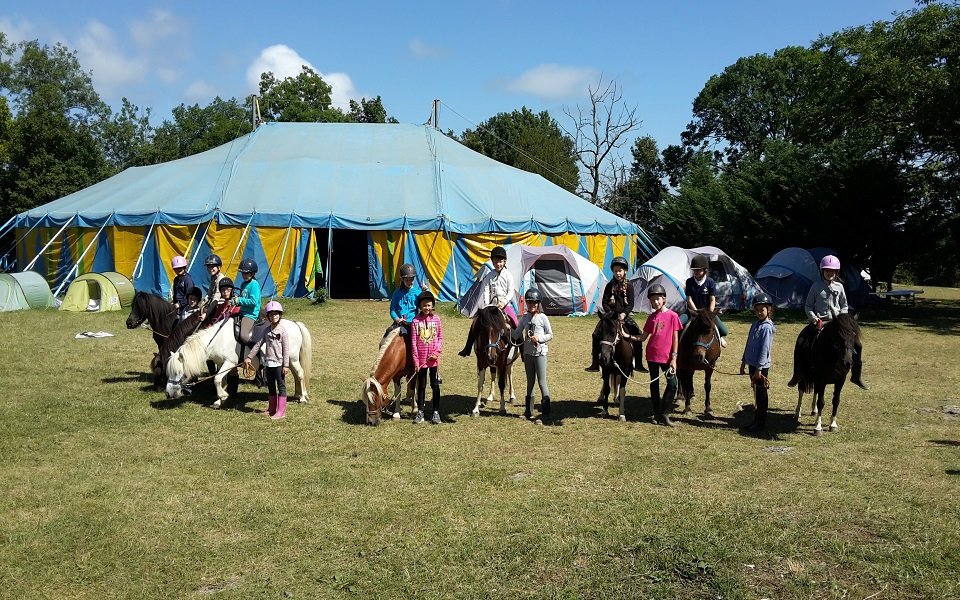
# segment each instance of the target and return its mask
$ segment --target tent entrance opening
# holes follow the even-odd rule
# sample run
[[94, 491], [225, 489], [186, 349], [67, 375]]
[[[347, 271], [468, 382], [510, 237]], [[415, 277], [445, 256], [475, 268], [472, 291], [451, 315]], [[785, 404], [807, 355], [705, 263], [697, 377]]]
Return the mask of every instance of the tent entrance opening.
[[[366, 231], [358, 230], [334, 229], [332, 236], [330, 271], [326, 276], [330, 297], [338, 299], [370, 299], [370, 271], [368, 261], [368, 236]], [[328, 229], [316, 229], [319, 256], [325, 269], [328, 262]]]

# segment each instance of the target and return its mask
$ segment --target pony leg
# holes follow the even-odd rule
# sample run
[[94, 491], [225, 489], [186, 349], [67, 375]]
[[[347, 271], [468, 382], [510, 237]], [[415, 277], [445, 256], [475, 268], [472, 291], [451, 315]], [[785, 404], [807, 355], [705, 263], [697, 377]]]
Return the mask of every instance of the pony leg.
[[478, 393], [475, 405], [471, 412], [471, 416], [478, 416], [480, 407], [481, 407], [483, 398], [483, 389], [485, 381], [486, 369], [478, 369], [477, 374], [477, 383]]
[[825, 386], [821, 386], [817, 385], [814, 392], [814, 396], [816, 400], [818, 411], [814, 430], [814, 434], [818, 436], [823, 434], [822, 419], [822, 415], [824, 403], [824, 390]]
[[212, 407], [218, 409], [221, 407], [223, 402], [229, 397], [223, 382], [226, 376], [235, 365], [229, 363], [225, 363], [220, 366], [217, 374], [214, 378], [215, 389], [217, 394], [217, 400], [213, 403]]
[[507, 366], [507, 374], [509, 389], [509, 401], [511, 405], [516, 403], [516, 399], [514, 389], [514, 384], [512, 376], [512, 364]]
[[606, 374], [603, 378], [603, 382], [599, 399], [602, 401], [602, 406], [601, 415], [605, 417], [609, 416], [608, 404], [609, 402], [609, 396], [611, 389], [610, 380], [611, 374]]
[[713, 370], [704, 370], [705, 378], [704, 382], [705, 400], [705, 407], [704, 416], [708, 418], [715, 418], [715, 415], [712, 411], [711, 406], [710, 395], [712, 384], [712, 378]]
[[298, 360], [292, 360], [290, 363], [290, 369], [294, 377], [295, 385], [295, 395], [298, 399], [298, 403], [307, 403], [309, 399], [309, 394], [307, 388], [307, 384], [303, 367]]
[[834, 389], [832, 403], [832, 410], [831, 421], [829, 429], [832, 433], [838, 431], [839, 427], [837, 423], [837, 415], [840, 403], [840, 393], [843, 386], [843, 382], [834, 385]]
[[802, 401], [804, 393], [802, 385], [798, 385], [798, 399], [796, 407], [795, 415], [795, 419], [799, 424], [802, 410]]
[[[411, 418], [414, 417], [418, 409], [416, 401], [415, 388], [414, 382], [415, 378], [411, 377], [407, 382], [406, 393], [406, 400], [410, 403], [411, 409]], [[393, 418], [398, 420], [400, 418], [401, 408], [398, 402]]]
[[495, 387], [496, 375], [496, 370], [494, 367], [490, 367], [490, 389], [488, 394], [485, 399], [481, 404], [485, 406], [487, 404], [491, 404], [494, 400]]
[[497, 384], [499, 390], [500, 400], [500, 410], [499, 412], [500, 416], [506, 416], [507, 412], [505, 407], [506, 397], [506, 384], [509, 377], [507, 366], [499, 369]]
[[620, 422], [626, 422], [625, 404], [626, 392], [626, 385], [627, 383], [625, 378], [617, 376], [617, 393], [619, 401], [619, 412], [618, 417]]

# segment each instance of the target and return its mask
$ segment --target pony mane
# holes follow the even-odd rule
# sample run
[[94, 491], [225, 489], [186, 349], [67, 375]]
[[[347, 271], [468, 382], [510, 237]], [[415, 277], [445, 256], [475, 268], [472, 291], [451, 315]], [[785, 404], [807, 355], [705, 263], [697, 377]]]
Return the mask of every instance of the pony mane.
[[398, 327], [388, 333], [381, 342], [378, 355], [372, 368], [369, 376], [372, 378], [377, 369], [382, 358], [386, 352], [394, 338], [396, 338], [400, 333], [400, 328]]
[[197, 328], [200, 324], [204, 316], [201, 311], [197, 311], [178, 323], [165, 341], [164, 348], [167, 352], [172, 352], [184, 344], [184, 343], [189, 336], [197, 332]]
[[848, 314], [840, 314], [834, 319], [836, 330], [836, 335], [844, 339], [858, 339], [860, 334], [860, 329], [858, 323], [855, 318]]
[[206, 371], [206, 346], [213, 337], [218, 332], [217, 328], [213, 327], [201, 330], [189, 336], [177, 351], [183, 359], [183, 362], [185, 374], [188, 378], [202, 374]]
[[370, 386], [373, 386], [377, 394], [378, 399], [383, 397], [384, 393], [382, 385], [372, 376], [365, 380], [361, 388], [359, 398], [366, 406], [368, 390]]
[[498, 307], [490, 306], [479, 309], [477, 316], [477, 322], [478, 326], [488, 330], [494, 328], [502, 330], [506, 328], [506, 320]]

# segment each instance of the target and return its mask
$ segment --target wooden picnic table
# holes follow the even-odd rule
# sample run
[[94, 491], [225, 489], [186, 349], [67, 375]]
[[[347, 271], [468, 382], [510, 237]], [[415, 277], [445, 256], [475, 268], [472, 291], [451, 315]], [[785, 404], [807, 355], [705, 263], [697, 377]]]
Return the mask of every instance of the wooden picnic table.
[[914, 307], [916, 303], [916, 296], [924, 293], [924, 290], [910, 289], [899, 289], [878, 293], [883, 297]]

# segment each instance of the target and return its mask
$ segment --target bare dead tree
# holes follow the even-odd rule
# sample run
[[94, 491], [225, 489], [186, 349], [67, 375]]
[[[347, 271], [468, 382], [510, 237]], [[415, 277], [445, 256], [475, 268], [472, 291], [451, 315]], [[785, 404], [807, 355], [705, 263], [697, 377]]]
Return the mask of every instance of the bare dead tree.
[[589, 87], [589, 107], [577, 105], [575, 109], [564, 107], [564, 113], [573, 121], [573, 137], [578, 161], [586, 172], [586, 177], [582, 177], [577, 193], [595, 204], [601, 197], [601, 192], [618, 182], [617, 168], [607, 169], [607, 162], [611, 153], [625, 144], [629, 133], [643, 125], [637, 114], [637, 106], [629, 107], [623, 103], [622, 89], [615, 79], [604, 84], [602, 74], [597, 85]]

